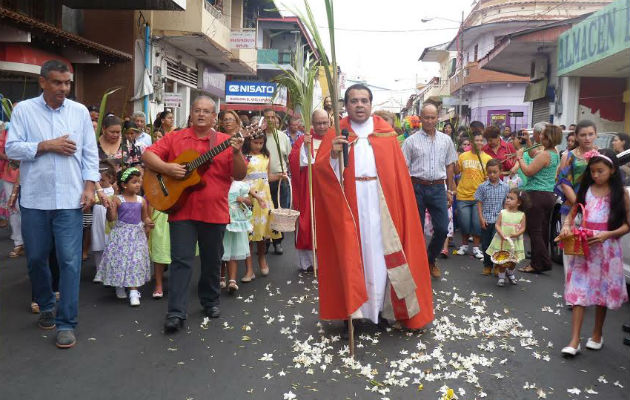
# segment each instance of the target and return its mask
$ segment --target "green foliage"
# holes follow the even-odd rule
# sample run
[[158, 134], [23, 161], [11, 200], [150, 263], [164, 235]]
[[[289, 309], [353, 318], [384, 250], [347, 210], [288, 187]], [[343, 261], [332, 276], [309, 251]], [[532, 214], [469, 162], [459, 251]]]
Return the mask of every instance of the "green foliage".
[[5, 97], [2, 97], [2, 99], [0, 99], [1, 106], [10, 121], [10, 119], [12, 114], [13, 106], [11, 100]]
[[123, 88], [122, 87], [121, 85], [120, 87], [116, 87], [111, 89], [109, 89], [103, 94], [99, 110], [99, 115], [96, 129], [95, 133], [97, 141], [98, 140], [100, 135], [102, 125], [102, 121], [104, 117], [104, 114], [106, 110], [107, 99], [109, 95], [110, 95]]

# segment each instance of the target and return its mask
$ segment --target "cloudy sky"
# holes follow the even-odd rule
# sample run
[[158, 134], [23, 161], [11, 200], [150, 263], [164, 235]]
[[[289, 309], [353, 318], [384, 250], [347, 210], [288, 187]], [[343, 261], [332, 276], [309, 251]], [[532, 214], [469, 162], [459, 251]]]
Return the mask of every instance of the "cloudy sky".
[[[472, 0], [443, 0], [436, 2], [424, 0], [338, 0], [334, 2], [335, 16], [337, 61], [346, 75], [346, 80], [364, 80], [371, 84], [389, 90], [375, 90], [374, 108], [389, 100], [390, 104], [405, 103], [417, 82], [423, 82], [438, 74], [438, 65], [434, 63], [420, 63], [418, 59], [424, 48], [449, 41], [456, 35], [463, 10], [467, 15], [472, 7]], [[328, 42], [327, 23], [324, 0], [308, 0], [319, 26], [321, 36]], [[290, 10], [303, 10], [304, 0], [281, 0], [276, 3]], [[431, 22], [421, 23], [422, 18], [434, 18]]]

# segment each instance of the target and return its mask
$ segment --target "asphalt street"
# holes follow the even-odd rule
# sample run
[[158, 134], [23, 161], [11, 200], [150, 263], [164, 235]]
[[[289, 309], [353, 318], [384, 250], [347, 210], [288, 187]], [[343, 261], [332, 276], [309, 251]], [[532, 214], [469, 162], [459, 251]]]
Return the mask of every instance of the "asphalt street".
[[[609, 312], [604, 329], [605, 346], [598, 352], [585, 350], [574, 359], [561, 358], [560, 349], [567, 344], [570, 334], [571, 314], [563, 304], [563, 275], [561, 265], [542, 275], [521, 275], [518, 286], [495, 287], [496, 279], [480, 275], [481, 263], [469, 257], [454, 256], [442, 261], [443, 279], [433, 282], [436, 321], [423, 332], [407, 332], [394, 328], [383, 332], [367, 323], [359, 326], [355, 360], [349, 359], [345, 341], [340, 338], [343, 324], [339, 322], [319, 322], [317, 314], [317, 286], [312, 275], [298, 274], [295, 264], [296, 258], [290, 239], [286, 239], [284, 256], [268, 255], [271, 275], [240, 286], [237, 296], [222, 295], [221, 318], [204, 322], [196, 295], [196, 284], [191, 285], [189, 316], [183, 331], [167, 337], [162, 330], [167, 299], [151, 300], [151, 285], [144, 287], [141, 307], [133, 308], [115, 297], [113, 290], [91, 282], [95, 268], [91, 261], [84, 264], [81, 283], [78, 343], [73, 349], [59, 350], [54, 346], [54, 333], [36, 327], [37, 316], [29, 312], [30, 290], [25, 258], [9, 259], [6, 255], [11, 247], [8, 229], [0, 230], [0, 400], [27, 399], [165, 399], [172, 400], [237, 399], [439, 399], [450, 388], [458, 399], [628, 399], [630, 390], [630, 347], [622, 345], [621, 323], [630, 321], [630, 306]], [[582, 347], [593, 326], [593, 310], [588, 310], [585, 318]]]

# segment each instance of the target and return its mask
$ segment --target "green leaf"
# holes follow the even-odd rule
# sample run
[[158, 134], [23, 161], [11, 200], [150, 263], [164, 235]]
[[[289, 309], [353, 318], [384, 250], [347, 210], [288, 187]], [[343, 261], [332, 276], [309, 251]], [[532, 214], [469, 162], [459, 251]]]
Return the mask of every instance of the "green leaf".
[[96, 138], [98, 140], [101, 132], [102, 122], [106, 108], [107, 100], [108, 96], [123, 88], [124, 87], [120, 86], [108, 90], [103, 94], [99, 110], [99, 115], [97, 125], [95, 132]]

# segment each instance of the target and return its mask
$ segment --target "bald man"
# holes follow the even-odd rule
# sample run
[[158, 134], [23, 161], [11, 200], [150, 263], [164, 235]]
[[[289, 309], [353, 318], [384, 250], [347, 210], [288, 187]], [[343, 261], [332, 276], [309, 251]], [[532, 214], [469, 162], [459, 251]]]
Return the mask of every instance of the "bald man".
[[184, 178], [187, 172], [186, 166], [171, 162], [185, 151], [194, 150], [201, 154], [229, 139], [232, 147], [214, 157], [212, 164], [199, 167], [199, 172], [204, 185], [190, 192], [183, 206], [169, 214], [170, 241], [172, 262], [170, 268], [168, 310], [164, 327], [166, 333], [173, 333], [179, 330], [187, 316], [187, 307], [190, 282], [192, 278], [196, 244], [198, 241], [201, 264], [201, 271], [198, 287], [198, 296], [206, 317], [217, 319], [220, 315], [219, 305], [220, 291], [220, 268], [223, 249], [222, 245], [225, 228], [230, 221], [227, 196], [232, 180], [240, 180], [245, 177], [247, 169], [246, 163], [241, 151], [243, 139], [234, 137], [213, 130], [217, 117], [214, 100], [206, 96], [199, 96], [193, 103], [191, 109], [191, 127], [175, 132], [168, 133], [161, 139], [148, 148], [143, 155], [143, 160], [148, 168], [158, 173], [178, 178]]
[[295, 246], [297, 250], [298, 258], [298, 266], [301, 271], [306, 272], [313, 272], [313, 255], [311, 223], [310, 194], [308, 184], [308, 145], [312, 143], [311, 154], [311, 160], [314, 162], [318, 150], [324, 136], [327, 132], [330, 126], [330, 121], [327, 111], [318, 108], [312, 115], [312, 131], [297, 139], [292, 148], [289, 158], [289, 163], [293, 188], [293, 200], [294, 208], [300, 211], [298, 226], [295, 237]]
[[436, 259], [440, 252], [447, 236], [449, 223], [448, 208], [452, 203], [455, 188], [454, 177], [454, 165], [458, 158], [454, 145], [450, 137], [436, 129], [438, 110], [434, 104], [428, 103], [423, 105], [421, 112], [422, 129], [405, 140], [402, 150], [405, 157], [413, 185], [420, 217], [424, 228], [425, 210], [429, 211], [434, 229], [434, 233], [428, 248], [428, 258], [431, 275], [435, 278], [439, 278], [441, 273], [436, 263]]

